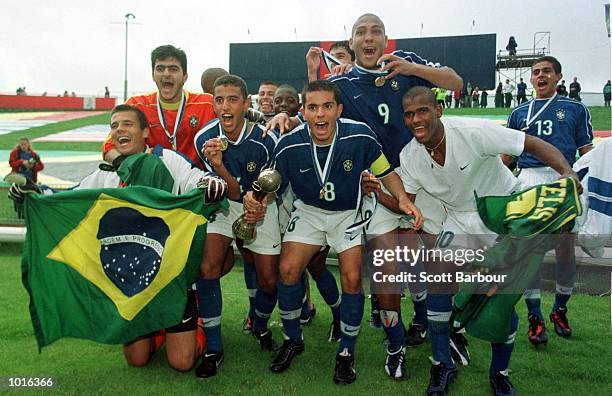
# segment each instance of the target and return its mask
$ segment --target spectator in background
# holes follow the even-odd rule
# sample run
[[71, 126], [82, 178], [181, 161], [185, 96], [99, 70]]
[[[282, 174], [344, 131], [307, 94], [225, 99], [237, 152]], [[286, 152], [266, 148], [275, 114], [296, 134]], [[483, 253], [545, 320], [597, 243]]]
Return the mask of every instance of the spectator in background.
[[611, 89], [611, 80], [608, 80], [606, 84], [605, 84], [603, 88], [604, 104], [605, 107], [610, 107], [611, 105], [611, 98], [612, 94]]
[[[562, 96], [567, 97], [568, 95], [567, 89], [565, 84], [565, 80], [563, 80], [562, 79], [561, 84], [558, 85], [556, 90], [558, 94]], [[534, 89], [535, 91], [535, 86]]]
[[63, 97], [68, 97], [69, 95], [67, 90], [65, 90], [63, 94]]
[[504, 107], [503, 89], [502, 82], [500, 81], [496, 89], [495, 96], [495, 108], [499, 108]]
[[468, 81], [466, 86], [466, 90], [465, 107], [469, 107], [468, 108], [472, 107], [472, 96], [473, 88], [470, 81]]
[[509, 41], [506, 47], [506, 51], [507, 49], [508, 51], [509, 56], [516, 56], [517, 52], [517, 43], [514, 37], [515, 36], [510, 36]]
[[513, 84], [511, 84], [509, 79], [506, 79], [505, 85], [503, 87], [503, 92], [504, 98], [505, 104], [504, 102], [504, 107], [508, 108], [511, 107], [511, 106], [513, 95], [515, 88]]
[[73, 90], [71, 93], [71, 97], [76, 97], [76, 94]]
[[44, 92], [43, 92], [41, 96], [43, 96], [43, 97], [48, 95], [46, 91]]
[[483, 90], [480, 97], [480, 108], [485, 108], [487, 107], [487, 103], [488, 93], [486, 89], [483, 89]]
[[22, 137], [10, 153], [9, 160], [9, 164], [12, 170], [12, 172], [20, 174], [24, 176], [33, 183], [37, 183], [37, 173], [43, 169], [44, 169], [44, 165], [41, 160], [38, 154], [33, 150], [29, 140], [27, 137]]
[[109, 86], [105, 86], [105, 90], [104, 97], [106, 98], [110, 98], [110, 93], [108, 87]]
[[578, 101], [581, 101], [580, 93], [581, 91], [581, 87], [580, 83], [577, 82], [577, 77], [573, 77], [573, 82], [570, 84], [569, 89], [569, 98], [574, 99]]
[[453, 92], [453, 96], [455, 103], [454, 101], [455, 105], [454, 108], [459, 108], [459, 104], [461, 96], [461, 90], [456, 90]]
[[446, 92], [444, 89], [436, 87], [435, 86], [432, 90], [436, 96], [436, 100], [438, 104], [444, 108], [445, 106], [445, 96]]
[[452, 104], [453, 92], [452, 90], [446, 90], [446, 94], [445, 98], [446, 108], [451, 108]]
[[473, 108], [477, 108], [479, 105], [479, 88], [477, 87], [475, 87], [472, 92], [471, 95], [471, 100], [472, 106]]
[[517, 85], [517, 96], [516, 94], [517, 101], [517, 105], [519, 105], [522, 103], [527, 101], [526, 96], [526, 92], [527, 86], [525, 82], [524, 83], [523, 78], [520, 78], [520, 82]]

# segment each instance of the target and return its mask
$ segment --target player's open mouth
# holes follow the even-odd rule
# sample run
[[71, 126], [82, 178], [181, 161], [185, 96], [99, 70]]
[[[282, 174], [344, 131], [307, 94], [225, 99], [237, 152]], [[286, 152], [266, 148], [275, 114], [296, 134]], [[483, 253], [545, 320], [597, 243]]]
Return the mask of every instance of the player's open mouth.
[[117, 142], [121, 145], [123, 145], [127, 144], [132, 140], [128, 137], [126, 136], [122, 136], [117, 138]]
[[314, 126], [314, 128], [317, 132], [324, 133], [322, 132], [327, 132], [329, 124], [328, 122], [316, 122]]
[[376, 48], [374, 47], [365, 47], [363, 51], [365, 56], [371, 56], [375, 55], [376, 51]]
[[548, 81], [544, 80], [538, 80], [537, 82], [537, 86], [539, 87], [543, 87], [548, 86]]
[[425, 136], [426, 130], [425, 126], [419, 125], [420, 126], [415, 126], [411, 128], [413, 132], [413, 136], [417, 137], [421, 137]]

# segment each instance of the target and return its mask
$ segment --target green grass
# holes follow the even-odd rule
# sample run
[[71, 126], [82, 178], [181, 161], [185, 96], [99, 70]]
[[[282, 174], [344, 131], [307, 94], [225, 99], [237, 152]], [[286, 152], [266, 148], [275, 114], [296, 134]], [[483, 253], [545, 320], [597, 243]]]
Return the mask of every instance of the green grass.
[[[241, 267], [236, 267], [222, 282], [224, 303], [223, 330], [226, 359], [217, 376], [206, 380], [199, 380], [191, 373], [180, 374], [167, 367], [163, 354], [157, 354], [147, 368], [132, 368], [125, 365], [120, 346], [103, 345], [83, 340], [63, 339], [46, 348], [38, 355], [28, 312], [28, 298], [20, 279], [19, 257], [21, 245], [0, 245], [0, 348], [3, 357], [0, 361], [0, 376], [51, 376], [56, 380], [55, 394], [167, 394], [199, 394], [218, 395], [239, 394], [290, 395], [335, 394], [343, 395], [400, 394], [423, 394], [428, 383], [431, 351], [428, 344], [408, 351], [407, 358], [409, 378], [402, 382], [395, 382], [387, 378], [383, 370], [385, 356], [381, 331], [369, 328], [365, 315], [356, 351], [358, 379], [355, 384], [345, 387], [335, 386], [332, 381], [335, 347], [325, 341], [331, 315], [317, 293], [313, 293], [318, 312], [314, 322], [304, 330], [307, 351], [295, 359], [291, 369], [278, 376], [268, 371], [269, 356], [261, 351], [252, 337], [242, 334], [241, 326], [246, 310], [246, 296]], [[527, 341], [524, 303], [517, 304], [521, 318], [512, 365], [512, 380], [522, 395], [605, 395], [612, 386], [612, 372], [610, 365], [610, 299], [577, 295], [571, 301], [570, 314], [575, 333], [571, 339], [561, 339], [551, 332], [548, 349], [536, 352]], [[470, 348], [474, 364], [460, 369], [460, 376], [452, 388], [452, 395], [490, 395], [487, 374], [491, 348], [484, 342], [470, 338]], [[273, 331], [280, 340], [279, 319], [275, 313]], [[551, 295], [545, 294], [543, 309], [550, 309]], [[366, 301], [366, 313], [370, 306]], [[405, 318], [411, 314], [405, 311]]]
[[[90, 125], [101, 124], [109, 124], [109, 113], [105, 113], [92, 116], [40, 126], [14, 132], [0, 136], [0, 147], [8, 148], [12, 148], [16, 143], [20, 137], [25, 136], [32, 139], [56, 133]], [[101, 151], [101, 143], [97, 142], [37, 142], [35, 145], [35, 150], [58, 150], [81, 151]]]

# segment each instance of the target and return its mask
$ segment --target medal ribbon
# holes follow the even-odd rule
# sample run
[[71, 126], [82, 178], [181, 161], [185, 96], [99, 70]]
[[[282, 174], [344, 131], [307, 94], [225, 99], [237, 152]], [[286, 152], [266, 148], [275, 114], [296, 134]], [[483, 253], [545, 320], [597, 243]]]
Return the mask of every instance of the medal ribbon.
[[227, 139], [228, 143], [237, 146], [241, 144], [250, 134], [250, 132], [252, 128], [247, 131], [247, 126], [249, 125], [248, 121], [245, 120], [244, 124], [240, 133], [236, 141], [235, 142], [228, 138], [225, 134], [220, 121], [218, 125], [219, 129], [219, 138], [223, 138]]
[[310, 142], [312, 159], [315, 166], [315, 172], [316, 176], [321, 188], [323, 188], [328, 179], [331, 172], [331, 166], [330, 166], [333, 161], [334, 152], [335, 144], [337, 140], [338, 132], [338, 125], [336, 121], [336, 131], [333, 139], [323, 168], [321, 168], [316, 151], [316, 146], [311, 136]]
[[172, 146], [173, 150], [177, 150], [176, 139], [176, 135], [179, 129], [180, 124], [182, 120], [184, 113], [186, 98], [184, 91], [183, 90], [181, 102], [179, 106], [175, 122], [174, 128], [172, 133], [169, 132], [166, 127], [166, 121], [163, 109], [161, 103], [159, 91], [157, 97], [157, 109], [158, 117], [160, 121], [162, 127]]
[[[373, 218], [375, 214], [377, 206], [377, 200], [378, 196], [377, 193], [372, 194], [372, 201], [366, 201], [361, 193], [361, 183], [359, 183], [358, 190], [357, 209], [354, 221], [351, 225], [346, 228], [345, 234], [351, 237], [362, 228], [364, 228], [364, 233], [366, 228]], [[368, 217], [364, 217], [364, 214], [368, 213], [368, 211], [372, 214]]]
[[530, 104], [529, 103], [528, 111], [526, 119], [526, 125], [524, 129], [527, 130], [531, 125], [550, 104], [557, 98], [557, 94], [555, 93], [552, 97], [547, 100], [546, 102], [540, 109], [533, 117], [531, 117], [534, 105], [536, 101], [536, 99], [532, 100]]

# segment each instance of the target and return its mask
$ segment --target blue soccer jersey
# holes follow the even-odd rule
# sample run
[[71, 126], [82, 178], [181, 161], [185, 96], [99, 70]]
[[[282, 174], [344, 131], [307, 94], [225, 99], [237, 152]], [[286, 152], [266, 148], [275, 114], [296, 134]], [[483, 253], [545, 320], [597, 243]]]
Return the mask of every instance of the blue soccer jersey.
[[[576, 149], [592, 144], [592, 133], [591, 116], [585, 105], [578, 101], [555, 95], [552, 99], [534, 99], [515, 108], [509, 116], [508, 127], [517, 130], [523, 130], [528, 134], [542, 139], [556, 147], [564, 156], [571, 166], [576, 160]], [[531, 154], [524, 153], [519, 156], [518, 167], [523, 168], [543, 167], [547, 166]]]
[[[377, 71], [364, 69], [356, 65], [349, 73], [329, 78], [341, 91], [340, 101], [344, 106], [342, 117], [352, 119], [366, 123], [376, 134], [382, 146], [385, 155], [394, 168], [399, 166], [399, 154], [402, 149], [413, 137], [411, 131], [405, 124], [403, 118], [402, 97], [409, 89], [415, 86], [423, 86], [431, 88], [432, 84], [426, 80], [413, 76], [397, 75], [380, 87], [376, 86], [375, 80], [383, 74]], [[417, 64], [439, 67], [441, 65], [428, 62], [412, 52], [396, 51], [392, 54]]]
[[312, 142], [308, 124], [302, 125], [280, 139], [275, 151], [275, 167], [281, 174], [283, 180], [279, 194], [290, 184], [296, 198], [307, 204], [321, 209], [333, 211], [351, 210], [357, 208], [362, 171], [369, 169], [378, 177], [384, 177], [393, 170], [382, 151], [381, 146], [372, 130], [365, 124], [342, 118], [337, 121], [337, 131], [333, 144], [326, 146], [317, 146]]
[[[278, 139], [272, 134], [268, 134], [264, 139], [263, 134], [263, 127], [258, 124], [245, 122], [243, 129], [235, 142], [228, 139], [228, 149], [222, 153], [222, 162], [231, 175], [236, 178], [240, 186], [242, 195], [247, 191], [251, 190], [253, 182], [256, 180], [262, 170], [272, 165], [274, 149]], [[204, 126], [196, 135], [194, 139], [194, 145], [198, 154], [209, 171], [214, 172], [214, 170], [203, 154], [203, 149], [207, 140], [217, 138], [222, 135], [220, 130], [221, 126], [218, 119], [214, 119]]]

